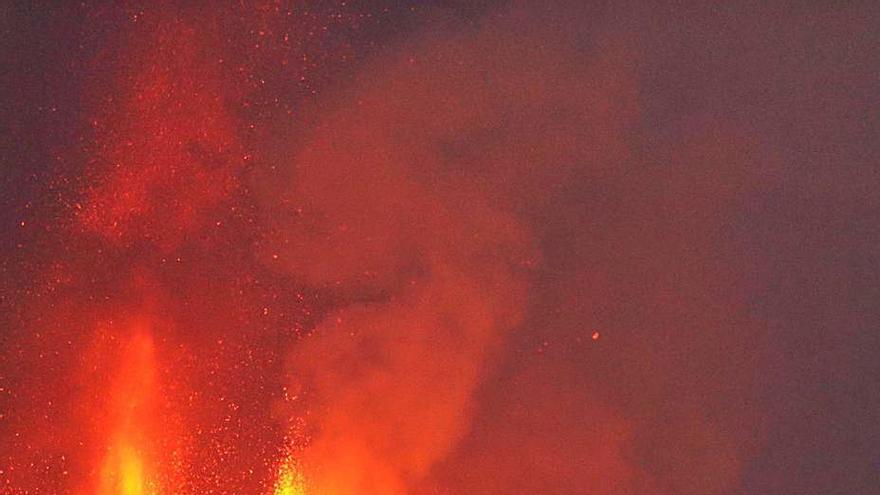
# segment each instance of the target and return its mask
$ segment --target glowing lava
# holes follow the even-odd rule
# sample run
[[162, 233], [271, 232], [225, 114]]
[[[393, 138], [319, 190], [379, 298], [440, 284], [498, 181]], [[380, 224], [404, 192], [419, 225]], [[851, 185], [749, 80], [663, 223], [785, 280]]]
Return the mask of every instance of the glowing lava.
[[272, 495], [306, 495], [305, 483], [302, 474], [297, 468], [295, 461], [289, 457], [282, 465], [279, 470], [278, 478]]
[[111, 421], [109, 425], [112, 431], [106, 453], [101, 466], [97, 495], [150, 495], [156, 493], [149, 466], [150, 436], [148, 427], [153, 417], [156, 371], [153, 342], [147, 329], [137, 324], [132, 337], [121, 356], [119, 370], [112, 388], [109, 413]]
[[105, 462], [104, 470], [102, 474], [102, 485], [100, 494], [127, 495], [144, 495], [149, 493], [144, 474], [144, 467], [140, 457], [136, 450], [130, 446], [124, 445], [115, 452], [108, 454], [108, 458]]

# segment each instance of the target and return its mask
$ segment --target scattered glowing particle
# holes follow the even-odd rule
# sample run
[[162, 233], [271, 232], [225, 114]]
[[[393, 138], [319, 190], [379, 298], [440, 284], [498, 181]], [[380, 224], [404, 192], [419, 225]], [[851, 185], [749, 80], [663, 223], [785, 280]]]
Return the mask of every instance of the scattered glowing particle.
[[591, 336], [592, 340], [596, 341], [599, 340], [600, 336], [600, 334], [598, 331], [594, 331]]

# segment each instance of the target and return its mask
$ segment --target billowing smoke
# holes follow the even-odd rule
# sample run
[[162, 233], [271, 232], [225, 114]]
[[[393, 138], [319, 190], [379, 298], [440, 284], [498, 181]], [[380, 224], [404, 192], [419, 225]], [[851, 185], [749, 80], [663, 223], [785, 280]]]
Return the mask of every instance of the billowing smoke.
[[[768, 424], [762, 409], [773, 352], [763, 344], [769, 323], [756, 308], [770, 276], [748, 218], [787, 175], [777, 136], [734, 111], [769, 86], [782, 91], [786, 83], [752, 72], [747, 81], [726, 80], [719, 50], [748, 72], [750, 64], [767, 65], [775, 55], [763, 51], [771, 25], [747, 22], [733, 13], [694, 12], [707, 26], [672, 35], [652, 28], [666, 13], [653, 11], [550, 9], [500, 10], [470, 29], [428, 34], [368, 63], [348, 88], [329, 92], [312, 127], [293, 133], [278, 163], [281, 178], [264, 197], [273, 233], [267, 247], [285, 269], [310, 285], [330, 288], [348, 295], [289, 357], [290, 385], [296, 398], [289, 414], [301, 414], [312, 428], [302, 462], [318, 493], [409, 493], [446, 487], [454, 493], [731, 493], [744, 483], [745, 460], [758, 455]], [[741, 56], [732, 33], [720, 37], [711, 30], [719, 25], [755, 34], [757, 43]], [[692, 58], [700, 69], [679, 65]]]
[[[561, 272], [547, 272], [536, 234], [550, 224], [563, 222], [572, 230], [566, 243], [578, 260], [588, 241], [566, 217], [565, 194], [579, 193], [567, 184], [576, 179], [585, 188], [634, 168], [623, 132], [637, 117], [637, 97], [630, 69], [633, 59], [624, 41], [600, 34], [585, 40], [574, 22], [546, 17], [547, 25], [536, 20], [535, 12], [512, 11], [471, 32], [433, 34], [369, 63], [352, 88], [336, 91], [311, 129], [293, 138], [289, 154], [279, 160], [283, 186], [271, 186], [266, 209], [274, 234], [267, 247], [273, 258], [306, 283], [351, 295], [294, 349], [290, 362], [290, 385], [302, 406], [289, 414], [307, 414], [313, 430], [302, 462], [317, 493], [410, 493], [427, 479], [438, 462], [449, 455], [470, 428], [477, 391], [498, 360], [499, 346], [514, 329], [525, 329], [527, 313], [552, 299], [555, 313], [576, 313], [582, 319], [589, 274], [580, 265]], [[608, 417], [597, 404], [562, 431], [548, 434], [580, 439], [582, 420], [614, 423], [581, 447], [598, 451], [605, 468], [619, 465], [624, 421]], [[531, 319], [539, 348], [555, 331], [557, 314]], [[567, 398], [548, 396], [546, 405], [530, 404], [547, 421], [554, 422], [554, 407]], [[591, 341], [590, 320], [585, 319], [569, 338]], [[527, 403], [542, 391], [523, 389], [516, 400]], [[564, 468], [566, 460], [546, 458], [534, 462]], [[480, 462], [497, 475], [511, 468]], [[539, 218], [561, 205], [557, 220]], [[554, 291], [564, 286], [572, 293], [547, 295], [548, 284]], [[573, 482], [582, 476], [571, 471], [564, 476]], [[503, 451], [486, 458], [504, 458]]]
[[588, 70], [616, 69], [607, 65], [591, 68], [575, 49], [573, 40], [546, 38], [547, 46], [538, 46], [536, 33], [522, 32], [523, 18], [514, 18], [478, 32], [430, 39], [373, 62], [352, 89], [333, 96], [337, 102], [298, 143], [287, 164], [290, 172], [280, 203], [269, 210], [276, 234], [269, 246], [283, 264], [308, 283], [360, 295], [324, 319], [311, 336], [298, 343], [290, 360], [291, 383], [310, 412], [315, 428], [303, 462], [319, 493], [408, 493], [457, 443], [468, 429], [475, 394], [503, 337], [520, 325], [530, 305], [530, 280], [541, 262], [529, 224], [521, 219], [522, 211], [548, 199], [561, 182], [586, 161], [614, 154], [616, 122], [607, 122], [607, 112], [626, 109], [627, 82], [612, 72], [599, 81], [587, 80]]

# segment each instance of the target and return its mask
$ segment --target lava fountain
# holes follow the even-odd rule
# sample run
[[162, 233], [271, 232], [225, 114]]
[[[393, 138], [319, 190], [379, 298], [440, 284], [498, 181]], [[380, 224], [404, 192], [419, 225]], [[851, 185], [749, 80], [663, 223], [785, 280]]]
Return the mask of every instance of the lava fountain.
[[138, 323], [133, 326], [131, 335], [121, 354], [116, 376], [110, 391], [109, 414], [108, 426], [110, 433], [105, 455], [103, 459], [97, 491], [97, 495], [148, 495], [157, 493], [151, 460], [152, 442], [150, 431], [154, 415], [156, 387], [156, 366], [153, 341], [147, 324]]

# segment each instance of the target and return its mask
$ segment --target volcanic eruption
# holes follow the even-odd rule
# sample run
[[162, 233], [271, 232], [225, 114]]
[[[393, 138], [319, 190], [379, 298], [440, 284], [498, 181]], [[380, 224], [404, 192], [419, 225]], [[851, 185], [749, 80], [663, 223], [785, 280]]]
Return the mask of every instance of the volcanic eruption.
[[253, 2], [73, 3], [0, 6], [2, 33], [0, 219], [0, 494], [186, 495], [191, 494], [317, 495], [596, 494], [873, 493], [878, 482], [877, 305], [880, 228], [877, 185], [879, 12], [870, 2], [845, 5], [652, 4], [648, 2], [385, 0], [323, 2], [264, 0]]

